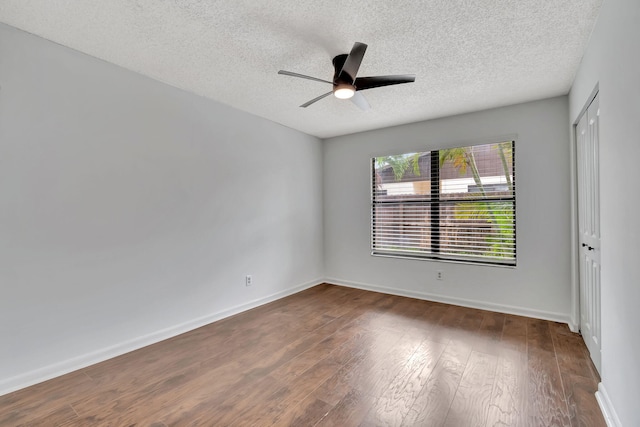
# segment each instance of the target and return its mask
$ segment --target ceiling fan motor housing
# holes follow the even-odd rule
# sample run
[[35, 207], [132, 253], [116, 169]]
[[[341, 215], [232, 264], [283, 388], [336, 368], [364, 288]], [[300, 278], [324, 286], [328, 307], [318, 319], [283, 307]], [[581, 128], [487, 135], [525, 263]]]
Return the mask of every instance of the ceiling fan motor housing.
[[333, 79], [334, 87], [340, 84], [344, 84], [353, 85], [353, 79], [346, 73], [342, 73], [343, 66], [349, 54], [341, 54], [334, 57], [332, 61], [334, 66], [334, 75]]

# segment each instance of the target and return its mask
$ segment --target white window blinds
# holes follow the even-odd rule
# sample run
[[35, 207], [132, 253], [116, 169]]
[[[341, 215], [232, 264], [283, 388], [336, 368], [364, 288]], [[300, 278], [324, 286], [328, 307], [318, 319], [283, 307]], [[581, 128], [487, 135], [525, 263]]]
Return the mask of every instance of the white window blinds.
[[371, 237], [372, 253], [376, 255], [453, 260], [491, 264], [516, 265], [514, 142], [509, 141], [498, 143], [410, 153], [373, 158], [371, 163], [372, 173], [372, 229]]

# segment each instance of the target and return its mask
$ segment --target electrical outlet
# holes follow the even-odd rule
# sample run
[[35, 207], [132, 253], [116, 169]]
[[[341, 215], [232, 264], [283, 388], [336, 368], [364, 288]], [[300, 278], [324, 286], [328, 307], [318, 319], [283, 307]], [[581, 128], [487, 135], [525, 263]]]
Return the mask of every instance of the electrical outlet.
[[252, 276], [251, 275], [247, 275], [246, 274], [245, 281], [246, 286], [252, 286], [253, 282]]
[[443, 280], [443, 272], [441, 271], [437, 271], [437, 280]]

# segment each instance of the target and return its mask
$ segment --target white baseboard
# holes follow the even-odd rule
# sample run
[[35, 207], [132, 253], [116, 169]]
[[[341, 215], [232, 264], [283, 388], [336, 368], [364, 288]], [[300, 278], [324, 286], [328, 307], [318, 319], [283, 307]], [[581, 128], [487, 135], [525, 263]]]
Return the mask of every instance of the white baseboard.
[[190, 331], [225, 318], [299, 292], [325, 282], [323, 280], [317, 279], [276, 293], [205, 316], [167, 328], [102, 349], [47, 366], [6, 379], [0, 381], [0, 396], [86, 367], [156, 343]]
[[578, 322], [577, 322], [572, 318], [569, 319], [568, 325], [571, 332], [578, 333], [580, 332], [580, 327]]
[[598, 385], [598, 390], [595, 394], [597, 401], [604, 417], [606, 423], [608, 427], [622, 427], [622, 423], [620, 421], [614, 408], [604, 385], [601, 381]]
[[485, 310], [534, 318], [553, 321], [568, 324], [571, 329], [570, 315], [566, 314], [556, 313], [514, 306], [493, 303], [484, 301], [480, 301], [446, 296], [437, 294], [392, 288], [364, 283], [345, 280], [330, 277], [325, 279], [326, 283], [342, 286], [355, 288], [383, 293], [420, 299]]

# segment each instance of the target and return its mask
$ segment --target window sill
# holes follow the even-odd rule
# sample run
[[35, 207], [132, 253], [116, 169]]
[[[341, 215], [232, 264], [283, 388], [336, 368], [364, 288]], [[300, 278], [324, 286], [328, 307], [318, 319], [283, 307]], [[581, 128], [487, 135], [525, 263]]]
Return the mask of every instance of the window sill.
[[414, 256], [399, 254], [392, 254], [371, 252], [371, 256], [377, 257], [403, 259], [407, 260], [424, 261], [470, 265], [484, 267], [493, 267], [515, 269], [518, 264], [508, 264], [496, 262], [475, 261], [460, 259], [451, 259], [432, 257]]

